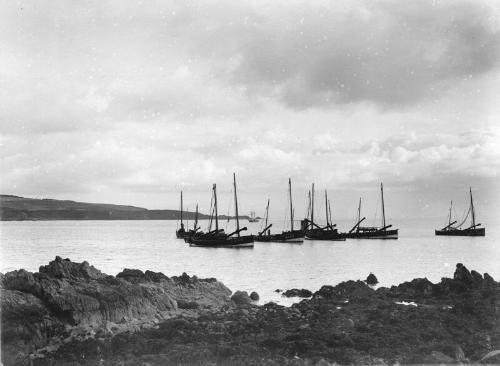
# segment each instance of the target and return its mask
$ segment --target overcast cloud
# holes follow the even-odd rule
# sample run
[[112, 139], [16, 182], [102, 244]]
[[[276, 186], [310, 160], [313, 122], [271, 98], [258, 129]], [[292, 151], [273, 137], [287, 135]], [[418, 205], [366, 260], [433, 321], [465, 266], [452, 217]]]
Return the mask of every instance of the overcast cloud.
[[500, 7], [495, 1], [279, 1], [275, 2], [193, 1], [99, 1], [82, 3], [62, 1], [14, 1], [0, 4], [0, 114], [2, 193], [137, 205], [152, 208], [177, 208], [177, 192], [183, 187], [190, 205], [208, 206], [211, 182], [220, 183], [223, 197], [229, 190], [232, 171], [238, 172], [243, 210], [260, 209], [268, 195], [281, 209], [288, 176], [293, 177], [299, 212], [304, 210], [306, 190], [313, 180], [319, 188], [329, 188], [339, 204], [339, 216], [350, 215], [359, 194], [371, 195], [382, 179], [394, 200], [388, 202], [393, 215], [421, 216], [441, 212], [451, 198], [462, 202], [469, 184], [475, 188], [480, 205], [493, 212], [498, 203], [500, 163], [500, 108], [496, 100], [500, 94]]

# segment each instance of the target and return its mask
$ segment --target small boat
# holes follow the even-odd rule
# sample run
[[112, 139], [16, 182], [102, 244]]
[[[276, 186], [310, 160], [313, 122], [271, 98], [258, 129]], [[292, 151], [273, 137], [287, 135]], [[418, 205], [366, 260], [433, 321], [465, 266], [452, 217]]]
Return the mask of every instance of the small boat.
[[233, 232], [228, 234], [224, 233], [224, 230], [220, 230], [218, 226], [218, 216], [217, 203], [216, 184], [213, 185], [214, 217], [215, 221], [215, 230], [210, 230], [206, 233], [199, 235], [189, 236], [186, 241], [190, 246], [205, 247], [241, 248], [246, 247], [254, 247], [254, 239], [252, 235], [241, 236], [240, 232], [247, 230], [247, 227], [240, 228], [239, 223], [238, 207], [235, 174], [233, 174], [235, 208], [236, 224], [236, 230]]
[[331, 208], [328, 199], [326, 189], [325, 192], [325, 203], [326, 223], [326, 227], [321, 227], [314, 222], [314, 184], [313, 182], [310, 198], [310, 220], [306, 223], [308, 223], [307, 228], [305, 232], [305, 238], [309, 240], [316, 240], [339, 241], [345, 241], [346, 237], [344, 233], [339, 233], [337, 227], [336, 229], [336, 224], [332, 224], [331, 219]]
[[292, 200], [291, 185], [291, 180], [289, 177], [289, 191], [290, 213], [290, 231], [282, 231], [282, 233], [275, 234], [271, 234], [270, 229], [273, 224], [268, 224], [269, 202], [269, 198], [267, 202], [265, 220], [264, 229], [255, 236], [254, 235], [254, 240], [260, 242], [272, 242], [295, 243], [303, 243], [304, 234], [303, 230], [294, 230], [294, 213]]
[[185, 228], [184, 226], [183, 219], [183, 193], [181, 190], [180, 209], [180, 227], [177, 231], [176, 229], [176, 237], [180, 239], [182, 239], [186, 237], [188, 233]]
[[[473, 200], [472, 191], [470, 187], [470, 204], [469, 209], [464, 219], [460, 225], [454, 226], [457, 221], [451, 221], [452, 215], [452, 210], [453, 202], [451, 201], [449, 212], [448, 221], [447, 225], [441, 229], [435, 231], [435, 235], [444, 236], [485, 236], [485, 228], [480, 228], [481, 224], [479, 223], [476, 224], [475, 210]], [[467, 220], [470, 214], [471, 218], [471, 223], [468, 228], [462, 229], [461, 227]]]
[[248, 217], [248, 222], [258, 222], [259, 220], [260, 219], [256, 217], [255, 211], [251, 211], [250, 214], [249, 219]]
[[347, 238], [368, 239], [398, 239], [398, 229], [390, 229], [392, 225], [386, 225], [385, 210], [383, 190], [383, 185], [381, 182], [381, 197], [382, 219], [382, 227], [364, 227], [360, 225], [366, 218], [365, 217], [361, 218], [361, 199], [360, 197], [358, 208], [358, 215], [356, 224], [351, 229], [346, 235]]

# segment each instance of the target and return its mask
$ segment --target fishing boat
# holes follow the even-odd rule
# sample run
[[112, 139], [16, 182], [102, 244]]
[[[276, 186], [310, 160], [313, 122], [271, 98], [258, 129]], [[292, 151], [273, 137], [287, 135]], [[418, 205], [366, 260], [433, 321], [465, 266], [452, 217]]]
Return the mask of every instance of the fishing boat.
[[292, 200], [291, 184], [291, 180], [289, 177], [289, 192], [290, 214], [290, 231], [282, 231], [282, 233], [275, 234], [271, 234], [270, 229], [273, 224], [268, 224], [269, 206], [269, 200], [268, 198], [266, 209], [264, 229], [259, 232], [258, 235], [254, 236], [254, 240], [260, 242], [272, 242], [295, 243], [302, 243], [304, 236], [304, 230], [294, 230], [294, 212]]
[[305, 238], [309, 240], [317, 240], [340, 241], [345, 241], [346, 237], [344, 233], [339, 233], [337, 228], [335, 227], [336, 225], [331, 222], [331, 209], [329, 201], [327, 196], [327, 192], [325, 189], [325, 206], [326, 222], [326, 226], [322, 227], [314, 222], [314, 184], [313, 182], [310, 198], [310, 220], [308, 220], [308, 226], [305, 232]]
[[249, 219], [248, 217], [248, 222], [258, 222], [259, 220], [260, 219], [256, 217], [255, 211], [251, 211], [250, 214]]
[[198, 205], [197, 203], [196, 207], [194, 225], [193, 223], [193, 228], [188, 231], [184, 236], [184, 239], [187, 243], [190, 237], [196, 236], [200, 236], [204, 234], [201, 230], [200, 232], [201, 227], [198, 226], [198, 217], [199, 213], [198, 209]]
[[[473, 200], [472, 191], [470, 187], [470, 202], [469, 209], [466, 215], [461, 224], [454, 226], [457, 222], [456, 220], [452, 222], [452, 212], [453, 202], [451, 201], [449, 212], [448, 220], [448, 224], [441, 229], [435, 231], [435, 235], [446, 236], [485, 236], [485, 228], [480, 228], [481, 224], [479, 223], [476, 224], [475, 210]], [[470, 226], [464, 229], [461, 228], [467, 220], [470, 215], [471, 221]]]
[[180, 203], [180, 228], [176, 230], [176, 237], [180, 239], [182, 239], [186, 237], [188, 233], [185, 228], [184, 226], [183, 217], [183, 193], [181, 190]]
[[213, 187], [214, 215], [215, 225], [215, 230], [199, 235], [196, 235], [186, 238], [190, 246], [205, 247], [216, 247], [233, 248], [254, 247], [254, 240], [253, 235], [248, 235], [242, 236], [240, 232], [247, 230], [247, 227], [240, 228], [239, 223], [238, 204], [235, 174], [233, 174], [234, 193], [235, 207], [236, 229], [234, 232], [227, 234], [222, 230], [219, 229], [218, 220], [217, 197], [215, 183]]
[[392, 225], [386, 225], [385, 210], [384, 197], [383, 190], [383, 186], [382, 182], [380, 186], [381, 192], [381, 198], [382, 220], [381, 227], [371, 226], [373, 227], [364, 227], [360, 224], [367, 218], [363, 217], [361, 219], [361, 199], [360, 197], [358, 208], [358, 215], [356, 223], [346, 235], [347, 238], [370, 239], [398, 239], [398, 229], [390, 229]]

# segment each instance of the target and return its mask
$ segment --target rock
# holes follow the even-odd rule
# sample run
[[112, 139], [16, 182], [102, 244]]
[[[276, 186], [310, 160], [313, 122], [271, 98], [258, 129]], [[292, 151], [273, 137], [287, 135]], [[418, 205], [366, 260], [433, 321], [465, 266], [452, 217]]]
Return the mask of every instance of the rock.
[[370, 273], [367, 277], [365, 281], [368, 285], [373, 285], [371, 286], [378, 284], [378, 280], [376, 276], [372, 273]]
[[11, 358], [13, 354], [25, 355], [33, 345], [42, 346], [58, 335], [62, 335], [68, 327], [91, 327], [94, 333], [108, 324], [112, 323], [116, 324], [117, 332], [136, 331], [144, 327], [149, 327], [177, 313], [178, 309], [177, 300], [187, 309], [208, 309], [215, 311], [231, 305], [230, 290], [218, 281], [193, 279], [186, 275], [181, 277], [181, 281], [174, 281], [160, 273], [127, 269], [123, 271], [116, 277], [107, 275], [91, 266], [87, 262], [77, 263], [57, 257], [47, 265], [40, 267], [40, 272], [33, 273], [23, 270], [8, 272], [3, 276], [1, 297], [2, 335], [9, 334], [8, 340], [2, 343], [3, 357]]
[[483, 282], [483, 276], [481, 274], [474, 270], [471, 270], [470, 274], [471, 274], [472, 279], [474, 283], [478, 283], [479, 284]]
[[470, 284], [471, 283], [473, 279], [471, 274], [467, 268], [461, 263], [456, 264], [456, 269], [454, 275], [454, 279], [462, 282], [466, 284]]
[[282, 289], [277, 289], [273, 292], [279, 293], [283, 291]]
[[440, 364], [442, 363], [447, 364], [454, 363], [455, 360], [447, 355], [439, 351], [432, 351], [430, 356], [429, 359], [430, 363], [435, 363]]
[[179, 309], [198, 309], [200, 306], [197, 302], [193, 301], [178, 300], [177, 303]]
[[40, 266], [39, 272], [55, 278], [73, 278], [77, 279], [79, 278], [92, 279], [96, 280], [101, 279], [106, 276], [106, 275], [92, 266], [90, 266], [88, 262], [84, 261], [85, 262], [79, 263], [71, 262], [68, 258], [64, 259], [58, 256], [56, 256], [55, 260], [51, 262], [46, 266]]
[[484, 273], [484, 280], [485, 280], [487, 284], [491, 284], [495, 283], [495, 281], [488, 273]]
[[297, 289], [293, 288], [295, 289], [290, 289], [283, 292], [282, 296], [289, 297], [300, 297], [305, 298], [310, 297], [314, 294], [309, 290], [305, 289]]
[[457, 345], [455, 348], [455, 361], [460, 362], [468, 362], [468, 360], [465, 356], [464, 352], [461, 347]]
[[495, 364], [500, 363], [500, 350], [495, 350], [488, 353], [483, 357], [480, 360], [481, 363]]
[[320, 358], [315, 364], [315, 366], [331, 366], [331, 364], [323, 358]]
[[247, 305], [251, 303], [251, 299], [246, 291], [237, 291], [231, 296], [231, 300], [238, 306]]
[[254, 301], [258, 301], [260, 298], [259, 294], [257, 292], [253, 291], [252, 293], [251, 291], [250, 298], [250, 299]]

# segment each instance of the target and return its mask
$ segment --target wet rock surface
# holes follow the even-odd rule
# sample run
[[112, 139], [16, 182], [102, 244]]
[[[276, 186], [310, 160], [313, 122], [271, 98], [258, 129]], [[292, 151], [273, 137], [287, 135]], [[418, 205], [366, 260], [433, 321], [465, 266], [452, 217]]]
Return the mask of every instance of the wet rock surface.
[[310, 290], [304, 289], [291, 289], [284, 291], [282, 294], [282, 296], [289, 297], [296, 297], [307, 298], [312, 296], [313, 294]]
[[[249, 296], [236, 292], [233, 297], [245, 299], [236, 307], [235, 301], [228, 300], [228, 305], [212, 309], [203, 306], [183, 313], [178, 309], [177, 316], [160, 320], [152, 327], [142, 327], [138, 323], [136, 331], [116, 332], [112, 328], [134, 324], [129, 318], [120, 323], [106, 322], [106, 328], [90, 329], [83, 326], [70, 328], [74, 335], [63, 340], [57, 349], [39, 351], [32, 361], [36, 365], [109, 365], [315, 365], [348, 364], [384, 364], [461, 363], [494, 362], [500, 355], [494, 351], [500, 349], [500, 284], [490, 277], [474, 275], [460, 264], [453, 278], [444, 278], [436, 285], [425, 279], [415, 279], [390, 288], [379, 288], [375, 290], [362, 281], [347, 281], [334, 286], [324, 286], [309, 298], [286, 308], [271, 302], [258, 307], [245, 300]], [[6, 304], [2, 295], [2, 319], [11, 331], [23, 322], [21, 314], [30, 314], [35, 323], [50, 314], [43, 299], [23, 290], [7, 290]], [[200, 280], [181, 276], [174, 286], [195, 286]], [[25, 355], [33, 354], [45, 342], [41, 339], [40, 344], [26, 343]], [[5, 365], [22, 364], [22, 360], [14, 357], [8, 359], [4, 350], [2, 358]], [[52, 318], [57, 322], [50, 325], [55, 333], [58, 326], [67, 328], [67, 323], [62, 319]], [[26, 288], [36, 287], [28, 280], [29, 274], [21, 273]], [[2, 348], [12, 341], [2, 334]], [[88, 281], [103, 281], [107, 278], [94, 273], [98, 279]], [[15, 306], [17, 313], [11, 307], [25, 303], [25, 308]], [[201, 296], [195, 301], [200, 305], [204, 301]], [[175, 300], [175, 293], [169, 294]]]

